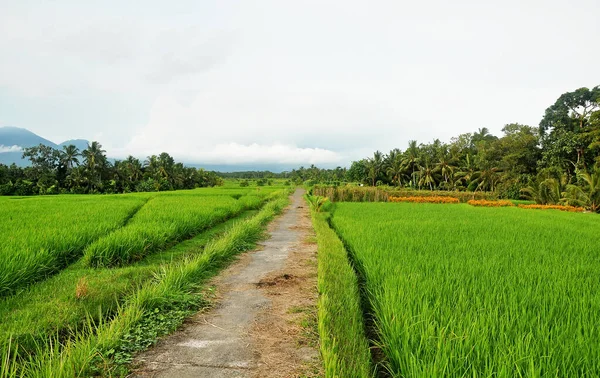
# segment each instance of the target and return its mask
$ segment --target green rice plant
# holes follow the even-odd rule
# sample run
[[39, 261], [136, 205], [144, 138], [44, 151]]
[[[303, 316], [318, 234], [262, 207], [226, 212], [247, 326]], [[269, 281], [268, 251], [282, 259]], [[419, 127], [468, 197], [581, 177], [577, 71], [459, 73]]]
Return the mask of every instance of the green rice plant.
[[582, 214], [553, 211], [532, 212], [514, 207], [500, 208], [484, 208], [465, 205], [438, 205], [399, 203], [338, 203], [332, 224], [348, 247], [362, 274], [377, 331], [379, 346], [384, 353], [384, 361], [391, 376], [398, 377], [549, 377], [600, 376], [600, 328], [597, 321], [600, 316], [600, 262], [599, 258], [600, 218], [595, 214]]
[[84, 261], [86, 265], [96, 267], [108, 267], [124, 265], [141, 259], [145, 256], [154, 252], [165, 248], [170, 244], [176, 241], [188, 238], [211, 226], [246, 210], [260, 207], [264, 200], [264, 196], [254, 195], [245, 195], [237, 199], [229, 195], [193, 195], [174, 192], [158, 196], [149, 201], [131, 220], [127, 225], [99, 239], [87, 247], [84, 254]]
[[[231, 219], [169, 249], [152, 255], [138, 263], [124, 267], [109, 269], [86, 268], [80, 263], [73, 264], [44, 282], [39, 283], [17, 296], [11, 296], [0, 300], [0, 357], [4, 352], [18, 349], [19, 358], [46, 354], [46, 349], [51, 350], [53, 345], [46, 345], [50, 335], [61, 335], [59, 343], [71, 339], [76, 339], [93, 328], [89, 324], [100, 324], [115, 315], [127, 299], [146, 283], [152, 280], [166, 267], [201, 253], [208, 242], [217, 237], [234, 225], [256, 214], [256, 211], [247, 211], [238, 217]], [[82, 281], [86, 282], [87, 296], [77, 297], [77, 288]], [[20, 348], [11, 348], [11, 344]]]
[[102, 236], [122, 226], [148, 199], [148, 195], [106, 196], [73, 196], [29, 197], [21, 199], [5, 198], [0, 199], [0, 273], [0, 297], [12, 293], [33, 282], [42, 280], [63, 268], [82, 255], [85, 246]]
[[111, 375], [114, 367], [111, 356], [131, 330], [157, 308], [168, 308], [171, 302], [188, 295], [234, 256], [238, 253], [252, 246], [261, 236], [266, 224], [287, 205], [288, 199], [280, 192], [279, 196], [268, 203], [253, 217], [237, 223], [219, 238], [207, 244], [202, 252], [190, 258], [168, 266], [153, 281], [148, 282], [121, 306], [111, 321], [103, 322], [97, 325], [89, 324], [94, 331], [67, 342], [45, 354], [40, 353], [24, 364], [20, 374], [25, 377], [84, 377], [92, 375]]
[[318, 288], [319, 292], [318, 315], [318, 324], [320, 339], [320, 348], [324, 363], [325, 377], [369, 377], [373, 376], [368, 340], [365, 334], [365, 324], [363, 318], [360, 300], [359, 289], [356, 275], [348, 260], [347, 254], [342, 243], [328, 224], [328, 214], [313, 212], [312, 218], [317, 237], [318, 249]]

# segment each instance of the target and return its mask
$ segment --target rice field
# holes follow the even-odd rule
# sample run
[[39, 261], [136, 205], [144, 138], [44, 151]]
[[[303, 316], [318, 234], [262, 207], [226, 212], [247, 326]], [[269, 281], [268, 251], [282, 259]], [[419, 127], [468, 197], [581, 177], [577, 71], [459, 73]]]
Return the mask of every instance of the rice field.
[[136, 261], [157, 250], [164, 249], [168, 244], [180, 239], [187, 238], [243, 211], [260, 207], [264, 198], [263, 191], [260, 195], [235, 193], [228, 195], [210, 195], [210, 192], [198, 196], [183, 192], [181, 193], [167, 193], [151, 199], [130, 221], [127, 225], [97, 240], [86, 248], [84, 254], [84, 263], [89, 266], [120, 266]]
[[146, 202], [149, 196], [140, 194], [124, 196], [80, 196], [32, 197], [0, 197], [0, 272], [0, 297], [13, 292], [28, 284], [39, 280], [63, 268], [77, 257], [81, 256], [85, 247], [98, 238], [118, 228]]
[[374, 328], [372, 337], [382, 353], [380, 362], [393, 377], [476, 376], [489, 377], [596, 376], [600, 374], [600, 255], [600, 217], [594, 214], [572, 214], [554, 210], [536, 211], [517, 208], [493, 208], [473, 207], [465, 204], [451, 205], [403, 203], [337, 203], [332, 221], [333, 226], [348, 248], [358, 272], [364, 281], [364, 291]]
[[[288, 192], [280, 187], [250, 188], [230, 188], [224, 187], [172, 192], [116, 195], [76, 195], [20, 198], [0, 197], [0, 216], [9, 221], [0, 223], [1, 263], [0, 279], [4, 289], [0, 296], [0, 377], [29, 376], [121, 375], [127, 373], [114, 371], [119, 365], [114, 359], [127, 362], [132, 352], [149, 345], [163, 332], [180, 324], [186, 314], [196, 311], [204, 299], [197, 291], [204, 279], [214, 274], [235, 254], [251, 247], [261, 235], [264, 225], [286, 205]], [[126, 343], [121, 339], [154, 314], [160, 308], [160, 320], [154, 320], [144, 342]], [[118, 358], [109, 356], [116, 350], [123, 350]]]

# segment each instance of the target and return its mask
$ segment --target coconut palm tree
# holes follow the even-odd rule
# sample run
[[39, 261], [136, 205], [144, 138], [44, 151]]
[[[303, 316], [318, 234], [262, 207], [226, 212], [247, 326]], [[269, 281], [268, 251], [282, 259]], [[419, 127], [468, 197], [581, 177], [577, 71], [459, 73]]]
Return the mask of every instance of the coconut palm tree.
[[437, 184], [437, 175], [433, 166], [432, 167], [428, 161], [426, 161], [425, 165], [420, 167], [418, 174], [419, 178], [418, 183], [420, 189], [423, 186], [428, 186], [432, 191]]
[[441, 176], [445, 184], [446, 189], [449, 189], [452, 185], [454, 174], [456, 167], [452, 165], [452, 161], [448, 151], [445, 147], [439, 154], [439, 161], [436, 165], [435, 169]]
[[477, 172], [477, 169], [469, 153], [466, 154], [465, 160], [459, 171], [454, 174], [455, 180], [456, 178], [455, 185], [459, 188], [461, 185], [465, 188], [469, 188], [471, 183], [473, 180]]
[[79, 150], [76, 146], [71, 144], [67, 146], [63, 146], [63, 150], [61, 151], [61, 155], [60, 160], [62, 165], [69, 171], [73, 168], [73, 166], [79, 164], [78, 156], [80, 156]]
[[106, 151], [102, 149], [102, 145], [98, 141], [93, 141], [81, 154], [83, 158], [85, 167], [89, 177], [88, 183], [90, 192], [101, 186], [101, 170], [107, 167], [108, 162], [105, 155], [104, 155]]
[[399, 188], [402, 184], [402, 180], [404, 176], [405, 168], [401, 154], [394, 154], [392, 158], [390, 158], [388, 164], [386, 172], [391, 178], [393, 183], [395, 183]]
[[384, 162], [383, 155], [380, 151], [376, 151], [372, 158], [368, 159], [367, 163], [368, 175], [372, 182], [372, 186], [376, 186], [376, 181], [382, 171], [384, 167]]
[[405, 156], [403, 161], [403, 165], [410, 171], [411, 185], [413, 188], [416, 187], [416, 173], [419, 166], [420, 158], [420, 153], [418, 145], [416, 140], [410, 140], [408, 149], [405, 152]]

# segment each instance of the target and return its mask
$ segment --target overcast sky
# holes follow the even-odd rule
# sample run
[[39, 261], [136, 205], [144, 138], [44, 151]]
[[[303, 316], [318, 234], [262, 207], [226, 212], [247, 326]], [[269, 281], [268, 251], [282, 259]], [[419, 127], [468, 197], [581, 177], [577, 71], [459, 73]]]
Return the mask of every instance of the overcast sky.
[[167, 151], [179, 159], [202, 163], [266, 163], [315, 164], [323, 166], [345, 165], [376, 150], [404, 149], [411, 138], [426, 143], [437, 137], [446, 142], [453, 136], [487, 126], [496, 135], [506, 123], [517, 122], [537, 126], [545, 110], [562, 92], [600, 84], [600, 50], [598, 46], [600, 4], [599, 0], [411, 1], [247, 1], [206, 0], [176, 1], [54, 1], [0, 0], [0, 126], [21, 126], [57, 143], [74, 137], [100, 141], [111, 156], [146, 155]]

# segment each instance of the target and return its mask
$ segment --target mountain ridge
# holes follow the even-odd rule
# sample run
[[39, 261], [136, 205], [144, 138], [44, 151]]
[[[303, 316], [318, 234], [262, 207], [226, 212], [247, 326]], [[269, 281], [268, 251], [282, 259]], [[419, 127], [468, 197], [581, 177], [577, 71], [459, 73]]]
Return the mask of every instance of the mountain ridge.
[[41, 144], [60, 150], [64, 146], [73, 144], [80, 150], [87, 148], [89, 141], [82, 139], [73, 139], [65, 141], [59, 144], [53, 142], [36, 134], [28, 129], [12, 126], [0, 127], [0, 147], [4, 147], [0, 151], [0, 164], [10, 165], [13, 163], [20, 167], [29, 166], [30, 162], [26, 159], [22, 159], [22, 150], [26, 148], [37, 146]]

